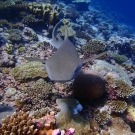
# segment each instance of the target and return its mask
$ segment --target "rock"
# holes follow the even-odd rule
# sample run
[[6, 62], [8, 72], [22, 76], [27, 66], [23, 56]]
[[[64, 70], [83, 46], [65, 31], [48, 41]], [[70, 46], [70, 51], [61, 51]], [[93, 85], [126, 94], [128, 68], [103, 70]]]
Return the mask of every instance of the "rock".
[[77, 100], [70, 98], [66, 98], [68, 99], [57, 99], [56, 102], [58, 106], [58, 108], [59, 106], [61, 110], [58, 114], [57, 112], [56, 119], [56, 126], [61, 129], [67, 129], [73, 127], [71, 128], [75, 128], [75, 135], [81, 135], [83, 130], [85, 129], [83, 128], [90, 128], [89, 122], [84, 119], [78, 112], [82, 110], [82, 107]]

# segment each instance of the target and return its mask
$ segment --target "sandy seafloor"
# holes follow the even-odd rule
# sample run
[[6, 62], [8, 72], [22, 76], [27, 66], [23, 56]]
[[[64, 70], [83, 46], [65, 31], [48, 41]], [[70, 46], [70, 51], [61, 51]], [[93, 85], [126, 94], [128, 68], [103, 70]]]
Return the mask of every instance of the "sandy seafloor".
[[[25, 2], [17, 0], [19, 1], [0, 1], [0, 12], [2, 13], [0, 16], [0, 124], [0, 135], [73, 135], [131, 135], [135, 134], [135, 97], [134, 99], [135, 91], [135, 37], [134, 28], [123, 23], [118, 20], [114, 20], [113, 16], [104, 14], [102, 10], [98, 10], [94, 7], [90, 6], [88, 11], [80, 11], [79, 5], [81, 3], [76, 3], [61, 1], [56, 2], [52, 1], [37, 0], [36, 2]], [[59, 48], [54, 47], [52, 41], [52, 32], [56, 24], [60, 22], [63, 18], [64, 20], [62, 26], [58, 26], [57, 32], [61, 37], [63, 41], [65, 30], [68, 26], [68, 37], [69, 39], [75, 47], [78, 54], [78, 58], [82, 61], [91, 58], [82, 64], [82, 68], [75, 78], [69, 81], [60, 82], [51, 80], [46, 70], [45, 61], [54, 55]], [[67, 56], [62, 59], [58, 59], [52, 64], [57, 74], [57, 66], [55, 63], [64, 63], [59, 68], [63, 71], [69, 73], [70, 71], [63, 65], [65, 64], [73, 66], [74, 61]], [[81, 5], [88, 6], [85, 2]], [[55, 42], [59, 42], [57, 37]], [[69, 55], [73, 56], [69, 50]]]

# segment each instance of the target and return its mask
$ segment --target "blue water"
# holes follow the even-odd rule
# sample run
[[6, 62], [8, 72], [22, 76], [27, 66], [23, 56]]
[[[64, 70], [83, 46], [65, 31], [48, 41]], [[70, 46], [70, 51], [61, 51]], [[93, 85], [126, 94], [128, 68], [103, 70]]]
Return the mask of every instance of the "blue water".
[[92, 0], [92, 1], [96, 6], [97, 4], [99, 8], [100, 6], [102, 10], [103, 11], [107, 14], [106, 15], [111, 12], [115, 14], [114, 15], [116, 16], [116, 19], [120, 19], [121, 21], [122, 22], [130, 25], [134, 27], [135, 29], [135, 0]]

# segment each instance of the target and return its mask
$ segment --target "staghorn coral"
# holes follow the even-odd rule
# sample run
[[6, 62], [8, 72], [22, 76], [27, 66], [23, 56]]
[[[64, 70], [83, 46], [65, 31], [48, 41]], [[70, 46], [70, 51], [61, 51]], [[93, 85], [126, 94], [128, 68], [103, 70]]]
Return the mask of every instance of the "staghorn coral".
[[3, 119], [2, 122], [2, 127], [0, 127], [0, 132], [2, 135], [6, 135], [10, 134], [15, 135], [34, 135], [36, 134], [38, 130], [35, 127], [31, 117], [29, 117], [29, 112], [26, 112], [20, 111], [15, 113], [11, 116], [7, 116], [7, 118]]
[[38, 40], [38, 36], [37, 35], [34, 31], [34, 30], [28, 27], [26, 27], [23, 29], [22, 36], [23, 40], [27, 42], [29, 42], [33, 40], [35, 41]]
[[40, 62], [35, 61], [34, 63], [34, 61], [32, 62], [31, 62], [19, 65], [13, 69], [11, 69], [10, 73], [13, 77], [14, 76], [15, 79], [22, 82], [23, 81], [25, 81], [29, 79], [33, 79], [39, 77], [46, 78], [48, 76], [46, 71], [45, 68], [44, 64], [43, 64]]
[[112, 100], [111, 103], [111, 107], [112, 111], [117, 112], [115, 113], [119, 112], [117, 113], [122, 113], [126, 110], [127, 106], [127, 103], [125, 101], [121, 100]]
[[106, 110], [100, 111], [100, 109], [96, 109], [98, 110], [95, 110], [93, 114], [96, 121], [101, 125], [105, 125], [110, 118], [110, 114], [108, 110]]
[[91, 39], [87, 44], [82, 47], [82, 50], [85, 52], [92, 53], [96, 53], [104, 51], [106, 47], [106, 42], [105, 42], [101, 40]]
[[120, 55], [116, 53], [111, 53], [111, 57], [115, 59], [116, 61], [117, 62], [121, 64], [122, 63], [128, 60], [128, 58], [124, 55]]
[[28, 10], [29, 8], [30, 12], [34, 14], [40, 18], [42, 18], [44, 21], [45, 22], [50, 24], [57, 23], [59, 17], [59, 13], [54, 9], [53, 8], [51, 5], [52, 4], [39, 4], [35, 2], [32, 2], [34, 3], [30, 3], [28, 6]]
[[115, 82], [117, 89], [116, 91], [119, 97], [126, 98], [128, 98], [134, 95], [135, 93], [135, 91], [134, 87], [133, 87], [124, 81], [122, 80], [118, 80], [118, 78]]

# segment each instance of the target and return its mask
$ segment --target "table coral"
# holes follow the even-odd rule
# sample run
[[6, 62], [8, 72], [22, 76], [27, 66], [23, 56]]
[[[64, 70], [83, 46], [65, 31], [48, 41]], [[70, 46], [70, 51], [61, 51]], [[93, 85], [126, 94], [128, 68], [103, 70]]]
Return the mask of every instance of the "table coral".
[[116, 91], [117, 92], [119, 97], [126, 98], [128, 98], [134, 95], [135, 95], [135, 91], [134, 87], [133, 87], [125, 82], [121, 80], [117, 80], [115, 81], [116, 83], [116, 88], [117, 86]]
[[122, 113], [126, 110], [127, 106], [127, 103], [125, 101], [121, 100], [115, 100], [111, 101], [111, 107], [112, 111], [117, 112], [115, 113], [119, 112], [117, 113]]
[[19, 65], [12, 69], [11, 69], [10, 73], [13, 77], [14, 76], [15, 79], [19, 81], [25, 81], [29, 79], [33, 79], [39, 77], [46, 78], [48, 76], [46, 71], [45, 68], [44, 64], [43, 64], [40, 62], [32, 61], [34, 62], [31, 62]]
[[26, 112], [20, 111], [16, 113], [15, 113], [11, 116], [6, 116], [8, 117], [2, 120], [2, 127], [0, 127], [0, 133], [2, 133], [2, 135], [8, 134], [19, 135], [34, 135], [36, 134], [38, 129], [35, 128], [34, 123], [35, 122], [33, 122], [31, 117], [29, 117], [29, 112]]

